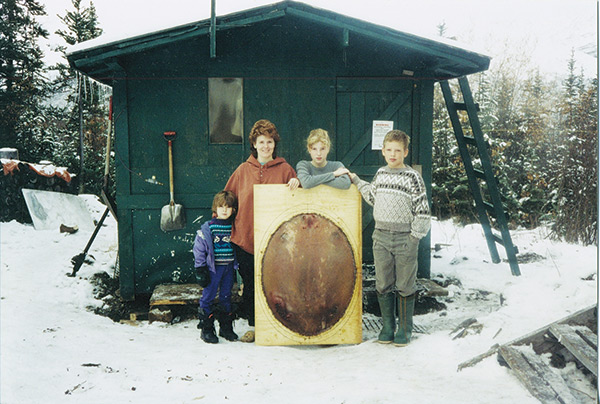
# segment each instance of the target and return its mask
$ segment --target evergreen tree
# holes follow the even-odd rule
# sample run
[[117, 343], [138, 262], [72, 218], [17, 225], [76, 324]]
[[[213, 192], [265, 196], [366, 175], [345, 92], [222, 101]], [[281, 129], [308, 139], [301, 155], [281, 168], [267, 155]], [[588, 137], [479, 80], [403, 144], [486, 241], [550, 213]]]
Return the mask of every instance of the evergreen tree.
[[[439, 219], [455, 218], [463, 223], [471, 223], [477, 220], [474, 204], [467, 178], [446, 106], [440, 87], [436, 86], [434, 90], [433, 129], [432, 172], [432, 213]], [[446, 30], [446, 24], [442, 23], [437, 26], [439, 36], [445, 36]], [[458, 90], [455, 82], [449, 82], [455, 98]]]
[[[56, 151], [56, 159], [60, 164], [68, 167], [73, 172], [79, 172], [80, 191], [99, 193], [101, 188], [104, 163], [105, 145], [108, 126], [105, 103], [109, 94], [109, 88], [72, 70], [66, 63], [59, 63], [52, 68], [59, 73], [53, 84], [54, 92], [67, 101], [63, 107], [53, 107], [53, 116], [63, 125], [55, 126], [55, 137], [61, 140], [61, 149]], [[84, 7], [81, 0], [71, 0], [73, 9], [66, 12], [64, 16], [58, 16], [66, 27], [55, 32], [67, 43], [56, 49], [65, 55], [66, 45], [72, 45], [95, 38], [102, 33], [94, 5], [91, 1], [88, 6]], [[83, 156], [81, 156], [81, 143], [83, 143]], [[80, 124], [80, 113], [83, 119]]]
[[553, 234], [570, 242], [581, 242], [585, 244], [597, 244], [598, 218], [597, 214], [598, 142], [598, 81], [596, 77], [588, 86], [583, 76], [575, 74], [575, 61], [573, 53], [568, 63], [568, 75], [564, 82], [564, 100], [560, 108], [561, 118], [562, 143], [559, 149], [562, 159], [560, 170], [552, 182], [555, 189], [554, 207], [556, 216], [553, 228]]
[[44, 7], [36, 0], [3, 0], [0, 9], [0, 85], [0, 147], [14, 147], [19, 149], [21, 160], [35, 161], [47, 154], [53, 143], [40, 129], [44, 116], [42, 109], [43, 98], [46, 92], [46, 82], [43, 75], [44, 71], [43, 53], [38, 43], [39, 38], [48, 38], [48, 33], [35, 18], [46, 15]]
[[517, 105], [515, 119], [516, 127], [511, 146], [507, 148], [506, 158], [513, 164], [510, 176], [511, 181], [507, 184], [518, 199], [517, 211], [514, 220], [519, 224], [530, 228], [538, 226], [551, 210], [548, 204], [550, 190], [548, 186], [548, 163], [553, 157], [550, 139], [551, 127], [550, 118], [552, 105], [548, 104], [548, 98], [544, 96], [551, 93], [549, 88], [544, 82], [538, 70], [534, 70], [523, 83], [521, 96]]

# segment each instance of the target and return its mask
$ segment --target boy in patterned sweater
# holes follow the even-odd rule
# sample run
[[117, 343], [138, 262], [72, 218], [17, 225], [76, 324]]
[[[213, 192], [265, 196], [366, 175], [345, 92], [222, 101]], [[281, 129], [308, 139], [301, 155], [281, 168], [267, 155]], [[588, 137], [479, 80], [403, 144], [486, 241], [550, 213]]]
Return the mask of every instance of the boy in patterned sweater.
[[233, 330], [233, 318], [231, 300], [231, 293], [234, 281], [234, 275], [238, 265], [231, 243], [232, 222], [237, 210], [237, 199], [234, 193], [230, 191], [221, 191], [215, 195], [212, 206], [213, 218], [202, 225], [195, 238], [193, 249], [195, 260], [196, 275], [198, 283], [204, 288], [199, 303], [199, 322], [198, 326], [201, 330], [201, 339], [208, 343], [217, 343], [219, 338], [215, 335], [214, 320], [214, 301], [218, 291], [220, 308], [218, 318], [220, 327], [218, 335], [230, 341], [235, 341], [238, 337]]
[[[430, 228], [430, 211], [423, 179], [417, 171], [404, 164], [404, 160], [408, 154], [409, 138], [407, 134], [399, 130], [392, 130], [385, 135], [382, 152], [387, 164], [378, 170], [371, 183], [362, 180], [354, 173], [350, 174], [352, 181], [358, 188], [366, 202], [373, 206], [373, 214], [375, 221], [375, 229], [373, 235], [373, 252], [376, 275], [376, 288], [383, 321], [383, 327], [378, 338], [379, 343], [393, 343], [398, 346], [406, 346], [410, 341], [413, 325], [412, 319], [414, 311], [416, 292], [417, 258], [419, 240], [427, 234]], [[396, 314], [398, 318], [398, 326], [396, 332]]]

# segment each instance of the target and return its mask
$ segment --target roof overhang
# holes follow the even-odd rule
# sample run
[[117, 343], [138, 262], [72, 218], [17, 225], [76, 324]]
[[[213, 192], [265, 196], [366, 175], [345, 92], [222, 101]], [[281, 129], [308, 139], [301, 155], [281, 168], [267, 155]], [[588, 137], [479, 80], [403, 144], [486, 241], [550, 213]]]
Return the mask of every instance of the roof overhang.
[[[290, 16], [312, 21], [324, 26], [333, 27], [392, 45], [408, 49], [426, 56], [435, 62], [431, 69], [438, 78], [452, 78], [483, 71], [488, 69], [491, 58], [479, 52], [469, 50], [455, 42], [441, 38], [432, 39], [367, 22], [330, 11], [316, 8], [302, 3], [291, 1], [282, 2], [217, 17], [216, 22], [217, 32]], [[123, 39], [112, 40], [101, 37], [75, 45], [68, 49], [67, 58], [71, 67], [99, 80], [108, 73], [119, 72], [118, 58], [202, 36], [210, 36], [211, 19], [199, 21]]]

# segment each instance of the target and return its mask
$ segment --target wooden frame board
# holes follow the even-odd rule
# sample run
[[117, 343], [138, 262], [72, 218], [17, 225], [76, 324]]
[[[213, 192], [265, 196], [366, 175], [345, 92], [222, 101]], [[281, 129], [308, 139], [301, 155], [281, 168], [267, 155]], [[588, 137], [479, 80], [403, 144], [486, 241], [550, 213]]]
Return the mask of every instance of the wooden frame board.
[[[310, 189], [298, 189], [291, 192], [286, 185], [254, 185], [255, 280], [255, 342], [259, 345], [311, 345], [356, 344], [362, 342], [362, 215], [361, 211], [362, 203], [360, 194], [353, 184], [349, 190], [342, 190], [323, 185]], [[332, 223], [343, 233], [351, 249], [353, 257], [353, 288], [349, 302], [338, 321], [322, 331], [306, 335], [292, 329], [279, 320], [269, 305], [263, 286], [263, 260], [268, 253], [269, 243], [273, 235], [283, 225], [300, 216], [318, 217]], [[298, 294], [302, 293], [299, 287]]]

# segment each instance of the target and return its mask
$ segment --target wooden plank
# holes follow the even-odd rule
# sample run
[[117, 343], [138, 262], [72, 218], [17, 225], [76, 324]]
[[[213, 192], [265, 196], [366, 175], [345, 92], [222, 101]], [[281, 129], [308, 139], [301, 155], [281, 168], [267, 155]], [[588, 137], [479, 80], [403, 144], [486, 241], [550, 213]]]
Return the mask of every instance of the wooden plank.
[[501, 346], [498, 351], [499, 353], [530, 393], [543, 403], [548, 404], [559, 404], [576, 403], [576, 401], [567, 401], [570, 399], [567, 395], [566, 401], [559, 398], [559, 393], [553, 389], [546, 378], [552, 379], [554, 383], [558, 383], [557, 389], [562, 392], [566, 389], [568, 393], [568, 388], [562, 380], [562, 385], [557, 381], [549, 367], [540, 361], [533, 360], [535, 364], [533, 367], [529, 361], [533, 355], [526, 356], [519, 350], [510, 346]]
[[534, 371], [538, 373], [546, 382], [553, 391], [556, 392], [559, 402], [566, 404], [577, 404], [578, 400], [574, 397], [564, 379], [559, 374], [554, 372], [539, 356], [534, 353], [522, 351], [520, 352], [530, 365]]
[[598, 376], [597, 368], [598, 358], [597, 353], [571, 326], [564, 324], [554, 324], [550, 326], [550, 331], [558, 340], [565, 347], [590, 371], [596, 376]]
[[[513, 345], [532, 344], [535, 350], [538, 351], [537, 347], [545, 343], [544, 336], [548, 331], [551, 324], [563, 324], [567, 323], [573, 325], [584, 325], [590, 322], [596, 322], [596, 316], [595, 312], [597, 305], [593, 305], [578, 311], [552, 323], [544, 326], [523, 336], [512, 340], [502, 345]], [[497, 352], [501, 344], [494, 344], [489, 350], [473, 358], [458, 365], [458, 371], [476, 364]]]
[[[362, 263], [361, 196], [354, 184], [346, 191], [322, 185], [313, 188], [290, 191], [286, 185], [254, 185], [255, 280], [256, 345], [290, 345], [357, 344], [362, 342]], [[319, 255], [319, 246], [310, 244], [311, 236], [316, 234], [318, 228], [328, 229], [331, 222], [342, 232], [332, 233], [340, 250], [348, 249], [351, 259], [344, 255], [338, 266], [327, 264], [327, 258]], [[340, 274], [344, 280], [353, 280], [342, 284], [335, 295], [327, 296], [313, 293], [305, 294], [309, 290], [318, 290], [331, 282], [331, 277], [317, 266], [312, 266], [307, 259], [307, 255], [316, 254], [315, 260], [325, 263], [323, 269]], [[335, 309], [335, 320], [320, 329], [312, 328], [315, 319], [321, 319], [322, 307]], [[285, 226], [299, 219], [305, 220], [304, 225], [286, 229], [283, 234], [277, 233]], [[282, 270], [272, 271], [275, 259], [279, 260]], [[298, 243], [309, 246], [300, 254], [293, 254], [298, 251]], [[338, 307], [337, 299], [343, 293], [344, 298]], [[323, 297], [318, 302], [312, 300], [318, 297]], [[334, 302], [336, 307], [327, 306]], [[315, 283], [310, 279], [319, 279]], [[285, 279], [280, 278], [283, 272]]]
[[575, 330], [592, 348], [594, 351], [598, 351], [598, 338], [597, 334], [593, 333], [588, 327], [581, 326], [583, 327], [576, 327]]
[[442, 287], [430, 279], [422, 278], [417, 278], [417, 287], [419, 288], [421, 295], [426, 296], [448, 296], [448, 290]]
[[163, 284], [156, 286], [150, 299], [150, 306], [169, 305], [185, 305], [199, 300], [202, 293], [202, 288], [196, 284]]

